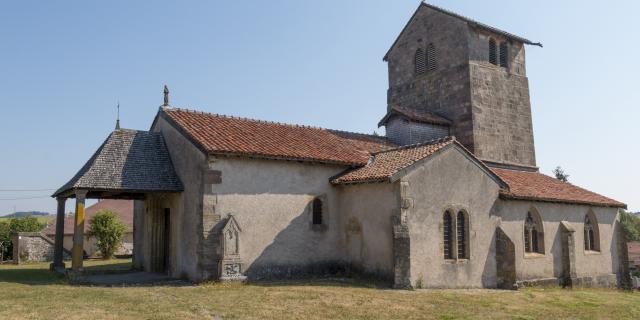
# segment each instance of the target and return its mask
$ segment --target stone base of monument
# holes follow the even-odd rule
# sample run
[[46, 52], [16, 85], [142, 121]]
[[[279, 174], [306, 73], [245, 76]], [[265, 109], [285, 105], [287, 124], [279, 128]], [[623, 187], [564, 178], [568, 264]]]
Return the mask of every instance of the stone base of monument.
[[222, 282], [238, 282], [242, 283], [246, 282], [247, 278], [246, 276], [235, 276], [231, 277], [222, 277], [219, 279], [221, 283]]
[[242, 263], [238, 257], [227, 259], [222, 260], [220, 265], [221, 267], [221, 275], [219, 280], [222, 282], [242, 282], [246, 281], [247, 277], [242, 274]]

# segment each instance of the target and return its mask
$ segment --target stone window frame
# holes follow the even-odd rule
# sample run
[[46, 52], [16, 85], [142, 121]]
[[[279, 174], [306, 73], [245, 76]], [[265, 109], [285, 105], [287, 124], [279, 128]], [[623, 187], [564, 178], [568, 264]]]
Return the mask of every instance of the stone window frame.
[[498, 66], [499, 64], [499, 60], [498, 43], [495, 38], [491, 37], [490, 36], [488, 43], [488, 62], [493, 65]]
[[583, 225], [583, 249], [586, 254], [597, 254], [601, 253], [599, 226], [597, 218], [593, 210], [589, 209], [584, 218]]
[[[451, 206], [444, 209], [442, 212], [440, 224], [441, 230], [440, 236], [441, 246], [441, 257], [444, 259], [445, 263], [456, 264], [466, 263], [471, 260], [472, 244], [471, 239], [471, 224], [472, 226], [471, 216], [468, 209], [462, 206]], [[451, 227], [452, 233], [450, 242], [451, 258], [447, 258], [445, 255], [444, 236], [444, 218], [446, 213], [450, 213], [452, 220], [452, 225]], [[464, 251], [465, 249], [464, 257], [459, 257], [458, 234], [458, 216], [461, 212], [464, 217], [464, 233], [465, 231], [464, 240]]]
[[509, 44], [505, 41], [501, 41], [498, 46], [498, 65], [503, 68], [509, 68]]
[[426, 72], [424, 73], [428, 73], [433, 72], [437, 70], [437, 55], [435, 46], [433, 43], [429, 43], [426, 48], [425, 55], [425, 62], [426, 60], [425, 66]]
[[[317, 195], [313, 197], [307, 206], [307, 210], [309, 217], [309, 222], [310, 230], [315, 231], [326, 231], [328, 227], [329, 211], [327, 197], [326, 193], [325, 194]], [[321, 204], [321, 223], [319, 224], [314, 223], [314, 203], [318, 200]]]
[[443, 236], [443, 255], [445, 260], [455, 260], [455, 252], [454, 239], [455, 235], [454, 222], [454, 215], [451, 211], [447, 210], [442, 214]]
[[[456, 213], [455, 225], [456, 229], [456, 246], [457, 252], [456, 252], [458, 260], [468, 260], [470, 256], [469, 245], [470, 242], [469, 239], [470, 234], [469, 229], [469, 214], [463, 208]], [[460, 228], [462, 228], [463, 236], [463, 251], [461, 255], [460, 250]], [[461, 227], [460, 220], [462, 216], [463, 223]], [[460, 256], [464, 256], [461, 258]]]
[[[545, 237], [544, 226], [544, 221], [538, 210], [534, 207], [530, 207], [527, 211], [523, 224], [522, 239], [522, 246], [525, 258], [531, 258], [542, 257], [546, 255]], [[530, 241], [534, 239], [534, 235], [536, 240], [535, 251], [533, 246], [527, 248], [527, 234]]]
[[417, 48], [414, 54], [414, 74], [415, 76], [419, 76], [425, 74], [427, 70], [427, 59], [425, 51], [421, 48], [419, 48], [421, 47]]

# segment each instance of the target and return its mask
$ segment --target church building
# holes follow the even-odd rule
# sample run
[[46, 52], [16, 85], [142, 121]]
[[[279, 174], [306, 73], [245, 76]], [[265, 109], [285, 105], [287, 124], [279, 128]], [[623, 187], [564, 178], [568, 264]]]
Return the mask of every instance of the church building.
[[[623, 284], [626, 276], [626, 237], [617, 217], [623, 203], [540, 173], [537, 166], [524, 47], [540, 44], [422, 2], [383, 58], [388, 67], [387, 109], [378, 111], [387, 136], [380, 136], [241, 118], [172, 107], [166, 87], [165, 98], [148, 132], [116, 128], [79, 172], [53, 195], [58, 199], [58, 233], [62, 235], [66, 199], [76, 198], [73, 271], [83, 268], [81, 253], [85, 198], [134, 199], [134, 267], [151, 272], [161, 272], [198, 282], [208, 280], [252, 280], [338, 274], [359, 274], [389, 281], [395, 288], [514, 288], [531, 285], [615, 287]], [[61, 249], [57, 249], [53, 269], [65, 268]]]

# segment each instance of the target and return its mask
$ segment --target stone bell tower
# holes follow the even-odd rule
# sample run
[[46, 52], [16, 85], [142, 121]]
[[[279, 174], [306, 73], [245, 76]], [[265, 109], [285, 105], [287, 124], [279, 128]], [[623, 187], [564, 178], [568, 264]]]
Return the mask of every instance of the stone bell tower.
[[387, 114], [378, 125], [386, 125], [387, 137], [399, 144], [417, 143], [452, 134], [480, 159], [492, 164], [534, 169], [536, 164], [528, 81], [525, 66], [525, 45], [542, 45], [422, 2], [384, 57], [388, 65], [389, 84], [387, 102]]

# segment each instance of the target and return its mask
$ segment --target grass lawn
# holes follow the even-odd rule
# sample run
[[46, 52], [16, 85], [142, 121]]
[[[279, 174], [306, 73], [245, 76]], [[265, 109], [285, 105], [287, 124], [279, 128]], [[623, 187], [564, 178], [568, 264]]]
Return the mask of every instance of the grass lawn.
[[[101, 287], [71, 286], [64, 279], [49, 272], [46, 263], [19, 265], [0, 265], [0, 319], [213, 319], [220, 317], [227, 319], [318, 319], [322, 318], [341, 319], [425, 319], [491, 318], [508, 319], [547, 319], [570, 318], [601, 319], [640, 319], [640, 293], [606, 290], [523, 289], [519, 291], [477, 290], [419, 290], [413, 291], [389, 290], [357, 281], [344, 282], [324, 280], [270, 284], [254, 284], [246, 285], [213, 283], [194, 286], [173, 286], [110, 288]], [[119, 269], [127, 265], [130, 260], [86, 261], [88, 269], [105, 269], [115, 264]]]

